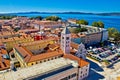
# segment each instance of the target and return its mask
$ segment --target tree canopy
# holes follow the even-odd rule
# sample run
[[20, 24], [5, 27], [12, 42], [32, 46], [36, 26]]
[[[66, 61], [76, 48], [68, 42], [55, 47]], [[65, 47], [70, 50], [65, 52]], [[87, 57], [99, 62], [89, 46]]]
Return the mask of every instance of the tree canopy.
[[77, 24], [88, 25], [88, 21], [84, 20], [79, 20], [76, 22]]
[[120, 42], [120, 32], [116, 34], [115, 39], [116, 42]]
[[60, 17], [56, 16], [49, 16], [45, 18], [47, 19], [45, 20], [57, 21], [61, 19]]
[[119, 31], [115, 28], [108, 28], [108, 33], [109, 37], [114, 38], [115, 38], [118, 33], [119, 35]]
[[117, 42], [118, 41], [120, 41], [120, 32], [115, 28], [108, 28], [108, 34], [110, 38], [115, 38], [113, 39]]
[[32, 17], [29, 19], [35, 19], [40, 20], [44, 19], [40, 16], [35, 16], [37, 17]]
[[11, 19], [15, 17], [17, 16], [12, 15], [14, 16], [10, 15], [2, 15], [1, 14], [0, 19]]
[[78, 33], [79, 32], [84, 32], [88, 30], [85, 28], [76, 28], [76, 32]]
[[96, 21], [92, 23], [92, 26], [102, 28], [104, 28], [104, 23], [101, 21], [96, 22]]
[[17, 32], [21, 29], [19, 28], [14, 28], [14, 31]]

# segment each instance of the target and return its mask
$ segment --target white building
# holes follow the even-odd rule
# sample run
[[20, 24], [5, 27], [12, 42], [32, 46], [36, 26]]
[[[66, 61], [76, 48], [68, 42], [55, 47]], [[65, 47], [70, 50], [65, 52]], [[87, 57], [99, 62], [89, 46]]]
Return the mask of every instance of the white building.
[[[82, 80], [88, 77], [89, 73], [89, 69], [90, 65], [85, 65], [87, 66], [83, 66], [83, 67], [79, 69], [79, 73], [78, 80]], [[88, 80], [89, 80], [89, 79], [88, 78]]]
[[[87, 79], [88, 75], [89, 75], [89, 67], [90, 67], [90, 64], [81, 58], [79, 58], [75, 56], [70, 54], [65, 55], [64, 58], [67, 58], [74, 61], [77, 61], [78, 64], [78, 72], [77, 73], [78, 76], [77, 76], [77, 80], [84, 80], [84, 79]], [[70, 80], [74, 80], [74, 79], [70, 79]], [[69, 80], [69, 79], [68, 79]], [[76, 79], [75, 79], [76, 80]], [[89, 79], [88, 79], [89, 80]]]
[[108, 30], [107, 29], [103, 29], [102, 32], [102, 40], [100, 41], [104, 42], [102, 41], [107, 41], [108, 39]]

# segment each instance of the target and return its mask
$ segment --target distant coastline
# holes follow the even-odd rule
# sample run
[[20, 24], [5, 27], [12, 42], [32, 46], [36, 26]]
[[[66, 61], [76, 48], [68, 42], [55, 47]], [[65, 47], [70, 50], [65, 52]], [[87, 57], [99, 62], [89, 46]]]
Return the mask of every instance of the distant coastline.
[[87, 20], [89, 23], [89, 25], [93, 24], [91, 23], [95, 21], [100, 21], [104, 22], [105, 26], [105, 28], [108, 28], [113, 27], [119, 30], [120, 32], [120, 22], [119, 24], [120, 18], [120, 13], [110, 13], [112, 14], [108, 13], [110, 14], [106, 13], [98, 13], [94, 14], [96, 13], [91, 13], [77, 12], [20, 12], [16, 13], [10, 13], [0, 14], [1, 17], [1, 15], [6, 16], [6, 15], [11, 17], [14, 16], [19, 16], [31, 18], [32, 17], [40, 16], [44, 18], [50, 16], [56, 16], [60, 17], [63, 21], [66, 20], [70, 19], [68, 18], [79, 19], [77, 20], [82, 19]]
[[120, 12], [116, 12], [106, 13], [93, 13], [79, 12], [18, 12], [16, 13], [1, 13], [0, 15], [11, 15], [24, 14], [79, 14], [90, 15], [94, 15], [107, 16], [120, 16]]

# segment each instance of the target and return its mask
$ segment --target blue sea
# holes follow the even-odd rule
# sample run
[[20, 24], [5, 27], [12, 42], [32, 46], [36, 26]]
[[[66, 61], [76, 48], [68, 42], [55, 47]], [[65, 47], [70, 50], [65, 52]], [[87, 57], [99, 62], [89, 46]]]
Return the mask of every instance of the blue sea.
[[40, 16], [45, 17], [49, 16], [53, 16], [53, 15], [61, 17], [63, 20], [66, 20], [70, 18], [81, 19], [87, 20], [89, 23], [90, 26], [92, 22], [96, 21], [100, 21], [104, 22], [105, 26], [105, 28], [113, 27], [119, 30], [120, 32], [120, 16], [104, 16], [96, 15], [92, 15], [78, 14], [16, 14], [19, 16], [25, 16], [29, 17]]

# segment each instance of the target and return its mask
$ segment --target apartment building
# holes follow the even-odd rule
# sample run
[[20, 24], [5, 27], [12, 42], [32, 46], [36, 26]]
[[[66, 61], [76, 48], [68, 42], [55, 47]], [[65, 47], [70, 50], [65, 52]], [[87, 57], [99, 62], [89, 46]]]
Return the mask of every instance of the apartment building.
[[[94, 27], [91, 26], [81, 25], [81, 27], [84, 27], [88, 30], [86, 32], [82, 32], [78, 34], [81, 41], [82, 42], [87, 46], [96, 44], [102, 42], [109, 40], [108, 39], [108, 30], [106, 29]], [[84, 35], [84, 36], [83, 37], [83, 35]]]
[[87, 45], [91, 45], [96, 44], [102, 41], [101, 40], [102, 33], [98, 32], [97, 33], [87, 34], [86, 35], [84, 38], [85, 42], [83, 42]]

